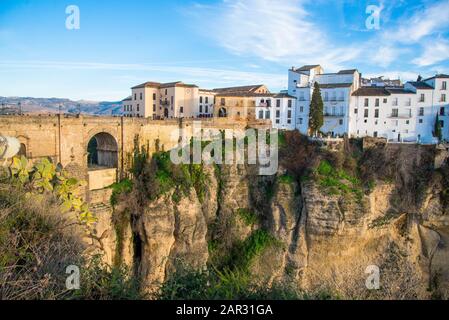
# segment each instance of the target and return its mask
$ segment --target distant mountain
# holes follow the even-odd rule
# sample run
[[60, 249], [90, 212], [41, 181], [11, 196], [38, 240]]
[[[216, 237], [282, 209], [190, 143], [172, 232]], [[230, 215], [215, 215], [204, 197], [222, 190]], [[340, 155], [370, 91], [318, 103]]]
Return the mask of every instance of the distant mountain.
[[101, 115], [120, 115], [122, 112], [122, 101], [110, 102], [103, 101], [99, 102], [82, 100], [78, 101], [73, 101], [68, 99], [54, 98], [43, 98], [21, 97], [0, 97], [0, 114], [11, 113], [15, 113], [19, 112], [18, 104], [20, 103], [22, 108], [22, 113], [41, 113], [39, 114], [55, 113], [59, 113], [59, 106], [61, 106], [61, 112], [77, 114], [80, 108], [82, 114]]

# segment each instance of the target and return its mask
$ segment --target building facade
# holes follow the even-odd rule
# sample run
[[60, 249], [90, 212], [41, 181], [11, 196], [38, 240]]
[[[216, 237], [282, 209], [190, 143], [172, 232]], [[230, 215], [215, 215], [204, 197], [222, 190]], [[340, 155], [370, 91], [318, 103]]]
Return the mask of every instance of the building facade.
[[361, 74], [356, 70], [343, 70], [337, 73], [325, 73], [322, 67], [318, 65], [311, 65], [298, 68], [293, 67], [289, 70], [288, 79], [288, 95], [297, 97], [297, 123], [296, 127], [302, 134], [308, 134], [309, 122], [310, 103], [316, 81], [320, 86], [324, 107], [324, 124], [321, 131], [332, 135], [343, 135], [349, 131], [349, 115], [351, 96], [361, 85]]
[[334, 73], [325, 73], [321, 65], [308, 65], [298, 68], [292, 67], [288, 72], [288, 90], [280, 93], [271, 93], [265, 85], [259, 85], [219, 88], [211, 90], [201, 89], [195, 85], [178, 82], [169, 83], [147, 82], [132, 88], [132, 96], [123, 100], [123, 116], [128, 117], [141, 117], [158, 119], [179, 118], [197, 118], [224, 117], [236, 120], [270, 120], [274, 128], [285, 130], [298, 130], [303, 134], [308, 134], [310, 105], [315, 83], [318, 83], [324, 106], [324, 123], [320, 131], [328, 136], [371, 137], [384, 138], [394, 142], [409, 142], [434, 143], [438, 141], [434, 136], [435, 125], [438, 116], [442, 130], [442, 139], [449, 141], [449, 116], [448, 89], [449, 75], [440, 74], [424, 80], [402, 84], [399, 80], [385, 80], [381, 77], [369, 80], [363, 79], [361, 74], [357, 69], [345, 70]]

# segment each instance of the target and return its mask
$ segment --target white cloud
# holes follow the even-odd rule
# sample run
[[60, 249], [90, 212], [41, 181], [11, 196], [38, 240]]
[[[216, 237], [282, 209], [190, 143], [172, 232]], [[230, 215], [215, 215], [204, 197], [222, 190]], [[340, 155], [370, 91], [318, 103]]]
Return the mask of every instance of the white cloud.
[[409, 18], [403, 19], [398, 29], [396, 30], [389, 30], [383, 35], [386, 39], [403, 43], [413, 44], [416, 43], [425, 37], [442, 31], [449, 26], [449, 0], [443, 0], [424, 9], [415, 13]]
[[422, 55], [417, 58], [413, 60], [413, 63], [421, 67], [429, 66], [449, 59], [449, 41], [441, 39], [441, 40], [432, 41], [426, 42]]
[[[181, 80], [185, 82], [192, 82], [197, 84], [206, 86], [220, 84], [244, 85], [247, 84], [265, 84], [270, 87], [279, 88], [285, 87], [286, 81], [284, 74], [257, 72], [250, 72], [227, 69], [211, 68], [189, 67], [183, 67], [168, 65], [136, 64], [123, 64], [88, 62], [72, 62], [50, 61], [0, 61], [0, 70], [27, 70], [31, 69], [54, 70], [93, 70], [130, 72], [134, 72], [132, 75], [127, 75], [130, 81], [161, 81], [161, 74], [169, 81]], [[148, 77], [144, 78], [135, 76], [135, 72], [148, 72]], [[127, 77], [122, 79], [126, 81]]]
[[[226, 0], [220, 5], [213, 7], [208, 7], [206, 13], [197, 15], [202, 19], [206, 16], [212, 17], [207, 20], [208, 28], [202, 28], [219, 44], [233, 53], [239, 55], [248, 55], [271, 61], [296, 64], [319, 63], [330, 69], [339, 69], [344, 62], [352, 60], [360, 54], [360, 50], [353, 47], [332, 45], [326, 35], [317, 25], [313, 23], [313, 19], [305, 9], [306, 0]], [[214, 21], [214, 28], [210, 29], [210, 20]]]
[[374, 50], [371, 51], [373, 52], [370, 56], [371, 61], [377, 65], [381, 66], [382, 67], [387, 67], [397, 59], [401, 53], [402, 50], [399, 49], [392, 46], [386, 45]]

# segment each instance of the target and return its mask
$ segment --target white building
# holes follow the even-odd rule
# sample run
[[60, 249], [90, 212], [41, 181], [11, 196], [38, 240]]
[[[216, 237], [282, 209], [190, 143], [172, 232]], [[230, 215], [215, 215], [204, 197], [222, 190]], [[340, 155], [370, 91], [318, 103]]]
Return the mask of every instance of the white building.
[[414, 92], [401, 88], [363, 87], [352, 94], [352, 99], [349, 117], [349, 126], [348, 135], [354, 137], [364, 137], [366, 136], [386, 138], [391, 141], [406, 142], [413, 142], [417, 141], [416, 122], [417, 117], [416, 96]]
[[261, 94], [254, 97], [256, 108], [256, 119], [260, 119], [271, 120], [273, 127], [282, 130], [295, 130], [296, 126], [296, 116], [297, 112], [296, 103], [296, 97], [290, 95], [285, 93], [272, 94], [269, 93], [265, 94]]
[[333, 135], [343, 135], [349, 131], [349, 113], [351, 98], [351, 94], [359, 88], [361, 76], [357, 70], [343, 70], [337, 73], [324, 73], [323, 68], [318, 65], [311, 65], [298, 68], [292, 68], [289, 70], [288, 83], [288, 94], [297, 98], [297, 116], [296, 127], [302, 134], [308, 134], [308, 128], [310, 104], [315, 82], [319, 83], [324, 105], [324, 124], [321, 131]]
[[397, 85], [397, 80], [391, 88], [386, 81], [381, 85], [362, 86], [362, 76], [357, 70], [345, 70], [335, 73], [325, 74], [320, 65], [311, 65], [298, 68], [290, 68], [288, 79], [288, 93], [297, 98], [297, 116], [296, 127], [302, 134], [307, 134], [310, 104], [315, 81], [319, 84], [324, 105], [324, 124], [320, 131], [333, 136], [341, 136], [346, 134], [352, 137], [384, 137], [390, 141], [409, 142], [436, 143], [436, 139], [433, 136], [437, 113], [441, 124], [444, 140], [449, 140], [449, 119], [448, 88], [449, 76], [441, 74], [419, 82], [409, 82], [402, 86]]

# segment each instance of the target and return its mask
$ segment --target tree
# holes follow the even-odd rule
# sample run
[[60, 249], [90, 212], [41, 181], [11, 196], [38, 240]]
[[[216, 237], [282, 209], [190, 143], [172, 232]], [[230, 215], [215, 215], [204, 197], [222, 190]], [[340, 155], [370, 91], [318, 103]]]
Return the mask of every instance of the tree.
[[421, 82], [422, 81], [422, 77], [420, 74], [417, 79], [417, 82]]
[[438, 138], [439, 141], [443, 140], [442, 139], [442, 132], [441, 123], [439, 119], [439, 115], [437, 113], [436, 119], [434, 132], [434, 136]]
[[312, 99], [310, 104], [309, 123], [309, 129], [311, 134], [317, 133], [323, 125], [324, 121], [323, 120], [323, 110], [324, 106], [320, 90], [319, 84], [315, 81], [314, 88]]

